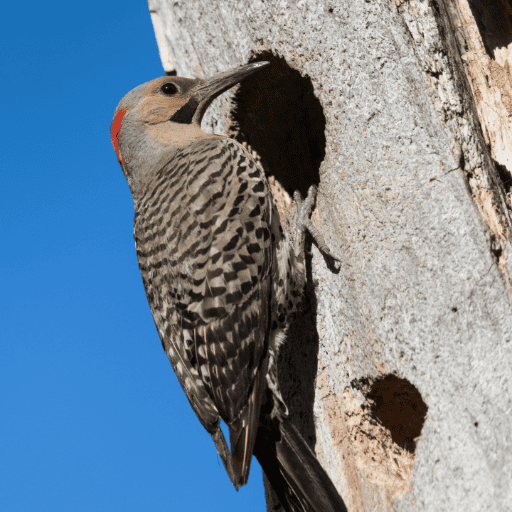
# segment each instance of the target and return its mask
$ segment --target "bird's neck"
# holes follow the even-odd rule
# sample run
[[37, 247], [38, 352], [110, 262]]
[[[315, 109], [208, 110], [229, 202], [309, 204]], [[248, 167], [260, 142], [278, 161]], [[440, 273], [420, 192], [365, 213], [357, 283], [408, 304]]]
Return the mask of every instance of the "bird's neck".
[[181, 149], [198, 140], [215, 136], [204, 132], [196, 124], [172, 126], [176, 123], [165, 122], [154, 124], [146, 124], [136, 130], [126, 129], [119, 141], [119, 148], [122, 159], [121, 165], [126, 177], [135, 203], [140, 198], [148, 184], [160, 169]]

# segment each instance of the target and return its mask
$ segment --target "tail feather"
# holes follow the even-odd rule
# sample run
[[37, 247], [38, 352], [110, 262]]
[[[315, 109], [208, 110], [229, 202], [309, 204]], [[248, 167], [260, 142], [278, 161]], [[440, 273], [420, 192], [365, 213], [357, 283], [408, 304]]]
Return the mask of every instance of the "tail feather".
[[[263, 357], [259, 369], [254, 378], [247, 406], [238, 419], [229, 425], [231, 456], [230, 464], [233, 472], [230, 476], [233, 484], [237, 490], [239, 486], [245, 485], [248, 479], [252, 457], [259, 427], [260, 410], [267, 383], [265, 377], [268, 372], [269, 357]], [[270, 280], [261, 283], [261, 288], [259, 296], [261, 300], [261, 310], [262, 324], [267, 326], [269, 315], [270, 302], [269, 300]], [[254, 333], [255, 345], [260, 348], [259, 353], [263, 353], [263, 347], [268, 346], [268, 331], [264, 329], [259, 329]]]
[[236, 489], [240, 486], [245, 485], [248, 479], [254, 444], [257, 436], [258, 422], [258, 418], [260, 410], [261, 396], [261, 374], [257, 374], [254, 383], [254, 388], [250, 396], [246, 410], [238, 420], [229, 426], [231, 453], [231, 462], [233, 470], [232, 482]]
[[346, 507], [329, 477], [312, 451], [290, 421], [285, 417], [273, 421], [279, 429], [260, 429], [254, 453], [286, 512], [347, 512]]

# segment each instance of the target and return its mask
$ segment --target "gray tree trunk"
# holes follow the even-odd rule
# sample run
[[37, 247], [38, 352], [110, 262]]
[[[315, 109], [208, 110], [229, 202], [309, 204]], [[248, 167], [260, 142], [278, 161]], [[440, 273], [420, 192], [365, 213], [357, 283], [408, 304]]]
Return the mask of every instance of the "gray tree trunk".
[[[280, 380], [294, 421], [308, 439], [351, 511], [427, 511], [512, 510], [512, 228], [510, 213], [510, 149], [506, 142], [511, 129], [506, 92], [510, 86], [510, 57], [501, 58], [502, 75], [482, 72], [474, 60], [488, 58], [489, 69], [496, 71], [496, 55], [484, 40], [495, 28], [485, 2], [461, 0], [312, 0], [196, 0], [192, 1], [150, 0], [150, 9], [164, 68], [181, 76], [206, 77], [255, 59], [272, 61], [273, 67], [240, 87], [231, 104], [225, 97], [217, 100], [203, 124], [212, 131], [245, 137], [266, 165], [283, 215], [295, 188], [304, 194], [311, 183], [320, 186], [314, 219], [341, 264], [333, 265], [313, 245], [308, 263], [309, 308], [293, 328], [280, 360]], [[485, 114], [485, 94], [504, 106], [499, 132]], [[506, 0], [495, 0], [489, 4], [500, 5], [510, 28], [510, 7]], [[475, 48], [479, 29], [483, 30], [481, 47]], [[496, 82], [505, 73], [505, 85]], [[504, 49], [512, 41], [508, 33]], [[497, 170], [492, 157], [501, 162]]]

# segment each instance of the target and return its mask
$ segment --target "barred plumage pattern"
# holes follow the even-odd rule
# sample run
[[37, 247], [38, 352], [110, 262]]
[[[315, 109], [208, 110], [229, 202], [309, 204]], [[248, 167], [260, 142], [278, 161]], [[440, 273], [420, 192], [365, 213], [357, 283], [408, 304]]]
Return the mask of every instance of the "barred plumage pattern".
[[227, 468], [237, 484], [243, 485], [247, 480], [256, 433], [262, 394], [268, 384], [279, 394], [275, 377], [267, 384], [268, 364], [274, 365], [278, 343], [301, 298], [304, 284], [304, 264], [296, 255], [282, 229], [267, 181], [262, 170], [244, 147], [235, 141], [222, 137], [211, 137], [193, 143], [182, 149], [157, 173], [136, 204], [135, 239], [141, 274], [162, 344], [196, 414], [209, 433], [220, 435], [219, 422], [221, 417], [229, 427], [234, 467]]
[[[201, 130], [201, 119], [212, 100], [237, 83], [270, 66], [270, 62], [258, 62], [220, 73], [208, 80], [177, 77], [161, 77], [136, 87], [123, 98], [117, 107], [111, 127], [112, 144], [129, 185], [135, 205], [135, 240], [140, 269], [148, 299], [163, 346], [192, 407], [202, 424], [211, 435], [231, 481], [236, 488], [246, 483], [253, 454], [257, 457], [280, 503], [287, 512], [338, 512], [346, 509], [332, 482], [309, 447], [288, 418], [288, 412], [280, 393], [277, 376], [277, 354], [291, 319], [303, 295], [305, 281], [304, 240], [306, 230], [312, 234], [321, 250], [330, 254], [310, 216], [317, 190], [312, 186], [305, 201], [297, 192], [294, 242], [293, 246], [281, 227], [279, 215], [262, 168], [249, 149], [229, 138], [207, 134]], [[230, 449], [220, 427], [221, 418], [228, 425]]]

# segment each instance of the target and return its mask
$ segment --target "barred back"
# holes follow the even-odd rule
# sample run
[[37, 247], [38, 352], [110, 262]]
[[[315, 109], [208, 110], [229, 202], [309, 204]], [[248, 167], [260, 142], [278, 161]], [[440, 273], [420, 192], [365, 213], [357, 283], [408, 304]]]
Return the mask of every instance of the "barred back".
[[265, 177], [248, 152], [236, 142], [220, 137], [212, 137], [194, 143], [181, 150], [157, 173], [136, 206], [135, 225], [135, 239], [140, 268], [147, 296], [162, 343], [178, 378], [202, 424], [212, 435], [218, 428], [219, 416], [236, 431], [231, 437], [231, 452], [243, 441], [241, 471], [247, 475], [258, 421], [261, 392], [265, 385], [265, 375], [259, 375], [267, 351], [270, 322], [272, 248], [271, 244], [272, 198]]

